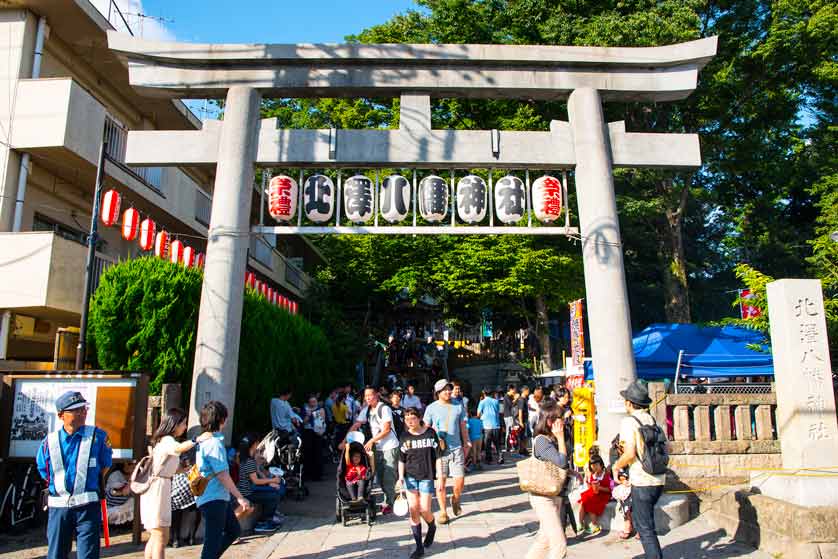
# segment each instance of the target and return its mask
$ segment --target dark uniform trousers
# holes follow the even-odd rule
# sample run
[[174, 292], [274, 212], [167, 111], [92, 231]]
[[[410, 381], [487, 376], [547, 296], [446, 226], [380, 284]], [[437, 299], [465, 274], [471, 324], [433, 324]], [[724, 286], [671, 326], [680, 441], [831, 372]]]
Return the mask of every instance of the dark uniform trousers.
[[71, 550], [74, 535], [77, 539], [77, 557], [87, 559], [98, 559], [100, 555], [99, 543], [101, 524], [100, 502], [93, 502], [85, 505], [71, 508], [50, 507], [47, 528], [48, 545], [49, 547], [47, 559], [64, 559], [68, 557]]

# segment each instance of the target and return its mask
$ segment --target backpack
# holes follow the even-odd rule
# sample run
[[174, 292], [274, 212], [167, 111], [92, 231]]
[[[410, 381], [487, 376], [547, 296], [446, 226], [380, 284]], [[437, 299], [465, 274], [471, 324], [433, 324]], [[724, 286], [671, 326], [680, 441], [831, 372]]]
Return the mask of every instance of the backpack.
[[152, 471], [153, 465], [152, 448], [148, 447], [148, 454], [139, 461], [132, 472], [130, 482], [130, 488], [131, 492], [137, 495], [141, 495], [148, 491], [154, 478]]
[[[387, 406], [391, 408], [391, 413], [393, 418], [392, 427], [395, 432], [397, 438], [400, 439], [405, 429], [404, 423], [403, 416], [395, 412], [390, 405]], [[381, 411], [379, 408], [379, 419], [381, 419]]]
[[644, 425], [637, 417], [632, 416], [639, 425], [638, 434], [643, 441], [644, 451], [642, 457], [638, 451], [638, 458], [644, 471], [650, 474], [655, 475], [664, 474], [667, 470], [669, 460], [668, 443], [668, 438], [660, 426], [655, 421], [650, 425]]

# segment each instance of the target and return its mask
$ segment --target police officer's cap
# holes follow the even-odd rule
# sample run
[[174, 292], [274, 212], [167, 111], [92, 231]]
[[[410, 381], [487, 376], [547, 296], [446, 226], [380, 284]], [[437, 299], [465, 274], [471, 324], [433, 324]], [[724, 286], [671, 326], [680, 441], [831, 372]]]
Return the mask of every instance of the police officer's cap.
[[56, 409], [58, 413], [85, 407], [89, 404], [88, 403], [80, 392], [74, 391], [67, 391], [56, 400]]

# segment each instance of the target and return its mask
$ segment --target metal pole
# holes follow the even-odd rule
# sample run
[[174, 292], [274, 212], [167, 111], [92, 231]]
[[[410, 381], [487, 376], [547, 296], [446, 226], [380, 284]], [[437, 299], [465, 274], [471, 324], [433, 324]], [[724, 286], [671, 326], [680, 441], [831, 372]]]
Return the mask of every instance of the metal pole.
[[96, 243], [98, 239], [98, 223], [100, 208], [101, 191], [104, 175], [104, 168], [108, 143], [103, 141], [100, 148], [96, 178], [93, 209], [89, 234], [87, 242], [88, 248], [85, 272], [85, 286], [81, 311], [80, 328], [75, 363], [75, 370], [81, 370], [84, 366], [86, 351], [86, 340], [89, 305], [93, 280], [93, 271]]
[[678, 382], [682, 360], [684, 354], [684, 350], [679, 350], [676, 368], [674, 383], [674, 393], [678, 394]]

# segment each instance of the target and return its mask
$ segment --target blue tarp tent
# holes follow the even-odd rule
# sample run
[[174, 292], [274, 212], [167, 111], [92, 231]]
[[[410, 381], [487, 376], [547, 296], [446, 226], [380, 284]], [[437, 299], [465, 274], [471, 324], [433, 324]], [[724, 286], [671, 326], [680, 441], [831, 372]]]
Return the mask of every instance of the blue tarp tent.
[[[679, 352], [684, 351], [680, 369], [682, 375], [707, 378], [773, 375], [773, 360], [771, 354], [748, 349], [748, 344], [760, 344], [764, 338], [761, 333], [736, 326], [714, 327], [703, 327], [693, 324], [653, 324], [634, 336], [633, 345], [638, 377], [644, 379], [673, 378], [677, 367]], [[592, 362], [585, 361], [585, 379], [593, 378]]]

